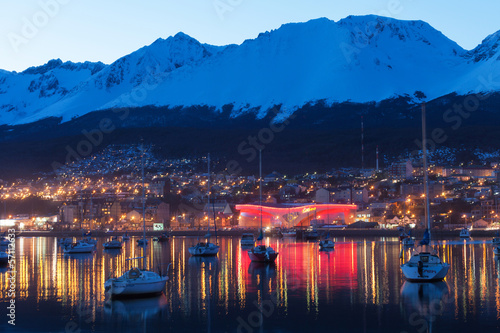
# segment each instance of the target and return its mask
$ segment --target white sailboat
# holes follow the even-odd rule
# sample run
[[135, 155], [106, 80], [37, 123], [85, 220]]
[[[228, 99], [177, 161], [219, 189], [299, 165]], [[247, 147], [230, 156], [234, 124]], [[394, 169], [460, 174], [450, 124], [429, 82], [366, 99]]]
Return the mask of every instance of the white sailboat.
[[83, 253], [92, 253], [95, 247], [93, 244], [86, 243], [85, 241], [81, 240], [79, 241], [66, 246], [64, 249], [64, 253], [68, 254]]
[[424, 241], [420, 244], [427, 244], [418, 247], [412, 254], [408, 262], [401, 265], [402, 272], [406, 280], [413, 282], [422, 282], [439, 281], [445, 278], [448, 272], [450, 265], [441, 261], [436, 251], [429, 246], [431, 237], [431, 228], [429, 214], [429, 199], [427, 167], [426, 136], [425, 104], [422, 105], [422, 132], [423, 140], [422, 145], [423, 149], [424, 190], [426, 202], [425, 209], [425, 217], [427, 225], [426, 233], [428, 238], [424, 237]]
[[[111, 297], [143, 297], [160, 294], [163, 290], [168, 279], [168, 271], [171, 264], [169, 264], [167, 270], [167, 275], [164, 276], [158, 273], [146, 269], [142, 269], [135, 267], [125, 272], [120, 277], [108, 279], [105, 283], [105, 291], [109, 293]], [[142, 173], [142, 192], [143, 214], [143, 240], [146, 241], [145, 228], [145, 201], [144, 178], [144, 150], [142, 149], [141, 161]], [[146, 246], [142, 248], [143, 255], [138, 258], [126, 259], [131, 260], [145, 259]]]
[[[252, 262], [257, 262], [274, 263], [279, 253], [275, 251], [272, 247], [267, 247], [262, 244], [254, 247], [254, 248], [247, 252]], [[261, 229], [260, 234], [257, 240], [261, 241], [263, 239], [262, 212], [262, 167], [261, 150], [259, 150], [259, 186], [260, 194], [259, 198], [261, 211], [260, 218]]]
[[[219, 250], [219, 246], [210, 242], [209, 239], [211, 237], [210, 230], [210, 222], [208, 222], [208, 230], [206, 235], [207, 241], [205, 242], [198, 242], [195, 246], [188, 248], [189, 253], [193, 256], [216, 256]], [[207, 183], [208, 187], [207, 192], [208, 199], [207, 200], [209, 208], [210, 205], [210, 192], [211, 194], [210, 179], [211, 176], [210, 171], [210, 154], [208, 154], [208, 178]], [[216, 232], [215, 210], [214, 206], [214, 227]]]

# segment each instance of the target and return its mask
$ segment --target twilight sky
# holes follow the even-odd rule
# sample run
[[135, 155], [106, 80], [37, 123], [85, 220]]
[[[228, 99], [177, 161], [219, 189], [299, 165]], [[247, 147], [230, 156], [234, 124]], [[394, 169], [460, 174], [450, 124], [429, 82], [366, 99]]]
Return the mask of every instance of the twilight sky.
[[468, 0], [310, 0], [120, 0], [0, 0], [0, 69], [21, 71], [31, 66], [41, 65], [54, 58], [60, 58], [64, 61], [101, 61], [108, 64], [123, 56], [151, 43], [158, 38], [166, 38], [181, 31], [204, 43], [219, 45], [242, 42], [246, 39], [254, 38], [261, 32], [278, 28], [284, 23], [301, 22], [320, 17], [325, 17], [337, 21], [349, 15], [375, 14], [406, 20], [423, 20], [466, 49], [472, 49], [489, 35], [499, 30], [500, 0], [483, 0], [476, 4]]

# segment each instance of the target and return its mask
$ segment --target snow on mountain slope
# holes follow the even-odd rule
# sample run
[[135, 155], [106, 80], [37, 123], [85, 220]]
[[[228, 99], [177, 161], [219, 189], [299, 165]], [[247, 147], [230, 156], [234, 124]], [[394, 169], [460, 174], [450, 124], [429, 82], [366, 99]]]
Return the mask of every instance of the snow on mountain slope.
[[[163, 80], [173, 72], [180, 68], [192, 65], [223, 50], [225, 48], [207, 45], [203, 45], [194, 39], [182, 33], [179, 33], [167, 39], [158, 39], [153, 43], [119, 59], [83, 83], [58, 102], [27, 117], [24, 121], [28, 122], [48, 116], [62, 116], [64, 121], [101, 108], [111, 100], [118, 98], [122, 95], [128, 95], [121, 98], [123, 105], [132, 106], [140, 106], [144, 98], [143, 94]], [[137, 92], [129, 96], [133, 91]]]
[[53, 60], [42, 66], [29, 68], [21, 73], [1, 71], [0, 76], [0, 123], [4, 124], [7, 123], [24, 122], [25, 118], [31, 116], [34, 110], [44, 108], [53, 104], [68, 94], [68, 92], [85, 80], [105, 67], [103, 63], [93, 63], [89, 62], [81, 63], [63, 62], [59, 59]]
[[[24, 96], [20, 85], [15, 93], [5, 85], [13, 73], [0, 73], [0, 123], [24, 123], [51, 116], [62, 116], [65, 121], [92, 111], [116, 107], [131, 107], [151, 105], [164, 106], [180, 106], [207, 105], [219, 110], [225, 105], [234, 104], [233, 116], [256, 109], [260, 118], [274, 105], [281, 105], [282, 116], [286, 116], [305, 104], [323, 100], [329, 103], [348, 101], [359, 102], [379, 101], [399, 96], [413, 96], [416, 90], [424, 92], [428, 100], [453, 92], [464, 94], [476, 91], [500, 90], [500, 81], [491, 76], [500, 73], [500, 64], [498, 60], [500, 32], [489, 36], [474, 50], [466, 51], [423, 21], [403, 21], [370, 15], [366, 16], [351, 16], [337, 22], [322, 18], [303, 23], [291, 23], [238, 45], [220, 47], [203, 44], [182, 33], [165, 40], [161, 39], [126, 56], [86, 78], [79, 77], [74, 79], [82, 81], [72, 89], [61, 90], [60, 86], [65, 77], [60, 73], [56, 84], [53, 77], [43, 77], [39, 85], [34, 84], [34, 89], [43, 89], [44, 93], [36, 98], [30, 95], [29, 104], [20, 107], [14, 103], [10, 105], [22, 109], [23, 113], [17, 112], [18, 117], [4, 118], [5, 110], [1, 105], [7, 105], [2, 96]], [[49, 96], [58, 96], [52, 100], [48, 102]], [[56, 69], [44, 73], [36, 75], [46, 75]], [[22, 88], [30, 90], [26, 83]]]
[[[277, 30], [261, 34], [257, 39], [245, 41], [241, 46], [228, 48], [219, 55], [208, 60], [196, 67], [178, 71], [147, 96], [143, 104], [180, 106], [195, 105], [210, 105], [219, 109], [226, 104], [234, 104], [236, 110], [243, 112], [251, 108], [259, 107], [263, 115], [267, 109], [280, 103], [288, 114], [306, 103], [322, 100], [332, 102], [349, 100], [359, 102], [377, 101], [405, 94], [411, 95], [418, 90], [422, 91], [429, 97], [437, 97], [449, 92], [447, 85], [462, 74], [464, 50], [424, 22], [414, 21], [401, 21], [373, 16], [349, 17], [338, 22], [322, 19], [296, 24], [286, 24]], [[106, 108], [126, 105], [119, 99], [105, 105]]]

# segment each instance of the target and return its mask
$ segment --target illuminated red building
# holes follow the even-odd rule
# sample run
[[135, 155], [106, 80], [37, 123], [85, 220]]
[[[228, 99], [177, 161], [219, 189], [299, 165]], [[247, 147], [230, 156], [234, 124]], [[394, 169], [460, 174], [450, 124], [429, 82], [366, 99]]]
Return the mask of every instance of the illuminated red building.
[[343, 221], [346, 225], [354, 222], [355, 213], [357, 209], [357, 205], [345, 204], [266, 204], [261, 205], [255, 204], [248, 204], [236, 205], [236, 210], [240, 210], [239, 223], [240, 227], [252, 227], [256, 228], [260, 227], [260, 217], [262, 213], [262, 223], [263, 227], [279, 227], [288, 228], [298, 226], [309, 226], [313, 222], [320, 224], [332, 224], [338, 221]]

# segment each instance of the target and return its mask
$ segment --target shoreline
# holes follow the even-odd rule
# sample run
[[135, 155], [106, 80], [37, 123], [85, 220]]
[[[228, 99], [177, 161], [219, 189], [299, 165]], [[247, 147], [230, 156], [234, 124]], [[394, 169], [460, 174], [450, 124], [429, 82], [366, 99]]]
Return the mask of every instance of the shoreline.
[[[341, 229], [317, 228], [318, 232], [324, 236], [329, 233], [330, 237], [388, 237], [399, 237], [401, 232], [397, 230], [375, 229]], [[82, 231], [24, 231], [16, 233], [16, 237], [82, 237]], [[146, 231], [146, 237], [156, 237], [166, 233], [171, 236], [202, 237], [206, 234], [206, 230], [176, 230], [174, 231]], [[432, 230], [432, 237], [440, 239], [445, 238], [454, 238], [459, 239], [460, 230]], [[244, 233], [251, 233], [258, 234], [258, 229], [237, 229], [235, 230], [225, 230], [217, 231], [217, 236], [240, 236]], [[495, 237], [498, 231], [496, 230], [483, 230], [475, 229], [470, 232], [471, 238], [478, 237]], [[91, 237], [103, 238], [102, 237], [122, 236], [125, 232], [115, 232], [93, 231]], [[421, 229], [412, 230], [412, 236], [418, 239], [422, 237], [425, 230]], [[143, 236], [143, 231], [127, 231], [128, 236]], [[214, 231], [211, 236], [215, 236]]]

